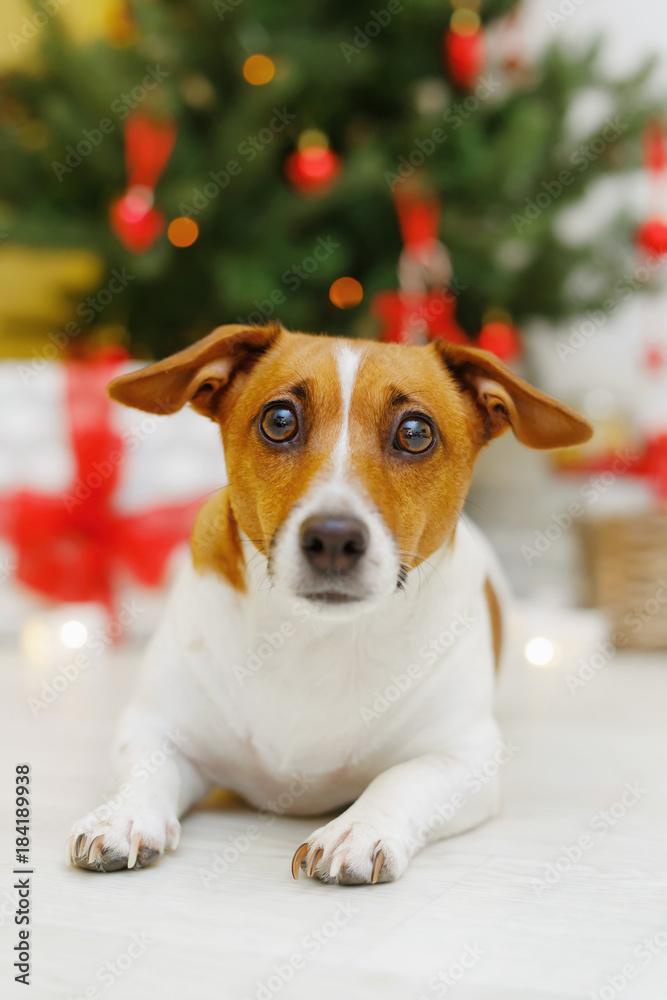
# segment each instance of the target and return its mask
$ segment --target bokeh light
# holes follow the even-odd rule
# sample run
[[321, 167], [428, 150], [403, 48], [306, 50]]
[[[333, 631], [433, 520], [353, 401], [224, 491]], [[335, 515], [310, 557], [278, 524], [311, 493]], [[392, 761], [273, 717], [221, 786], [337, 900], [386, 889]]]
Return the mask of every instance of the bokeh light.
[[481, 24], [479, 15], [473, 10], [464, 8], [460, 8], [453, 13], [450, 23], [451, 29], [457, 34], [465, 36], [470, 36], [475, 34], [480, 30]]
[[551, 641], [543, 637], [534, 637], [526, 645], [524, 651], [526, 658], [531, 665], [536, 666], [547, 666], [552, 660], [554, 656], [554, 647]]
[[86, 643], [88, 636], [88, 631], [85, 625], [81, 622], [75, 620], [71, 620], [63, 624], [60, 631], [60, 637], [65, 646], [69, 648], [79, 648]]
[[271, 58], [267, 56], [259, 54], [255, 54], [247, 58], [243, 67], [243, 75], [246, 80], [253, 85], [258, 86], [269, 83], [273, 79], [275, 72], [275, 65]]
[[334, 281], [329, 290], [329, 296], [332, 303], [339, 308], [344, 309], [352, 308], [360, 303], [363, 298], [363, 288], [359, 281], [351, 277], [345, 276]]
[[167, 232], [168, 239], [175, 247], [187, 247], [193, 244], [196, 240], [199, 234], [199, 230], [195, 221], [185, 216], [181, 216], [173, 220], [169, 225]]
[[329, 145], [329, 140], [327, 134], [318, 129], [306, 129], [299, 135], [298, 142], [298, 149], [302, 151], [314, 148], [328, 149]]

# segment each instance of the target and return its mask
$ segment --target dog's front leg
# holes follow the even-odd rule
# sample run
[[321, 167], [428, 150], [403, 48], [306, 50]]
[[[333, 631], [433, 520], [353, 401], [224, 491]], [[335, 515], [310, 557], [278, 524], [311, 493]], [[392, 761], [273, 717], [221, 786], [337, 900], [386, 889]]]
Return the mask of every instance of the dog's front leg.
[[355, 803], [338, 817], [315, 831], [297, 850], [292, 861], [292, 874], [297, 878], [300, 868], [323, 881], [344, 884], [371, 883], [394, 880], [404, 873], [412, 856], [428, 842], [463, 832], [495, 814], [498, 809], [498, 779], [476, 769], [479, 757], [464, 759], [435, 754], [429, 754], [394, 766], [377, 776]]
[[180, 835], [179, 817], [195, 802], [204, 796], [210, 787], [210, 782], [185, 755], [188, 740], [180, 731], [171, 729], [154, 718], [128, 712], [121, 725], [115, 744], [114, 761], [118, 792], [73, 825], [66, 847], [66, 859], [78, 867], [93, 871], [106, 872], [125, 868], [146, 867], [159, 857], [166, 848], [175, 849]]

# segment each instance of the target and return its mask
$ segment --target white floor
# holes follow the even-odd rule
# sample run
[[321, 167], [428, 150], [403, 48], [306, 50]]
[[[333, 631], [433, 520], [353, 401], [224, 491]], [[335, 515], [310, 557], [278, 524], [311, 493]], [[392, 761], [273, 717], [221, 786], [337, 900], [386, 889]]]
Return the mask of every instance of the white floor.
[[[424, 850], [399, 883], [364, 887], [337, 887], [290, 875], [290, 857], [315, 824], [305, 820], [277, 819], [250, 842], [242, 838], [255, 816], [238, 804], [196, 813], [185, 821], [179, 852], [148, 869], [100, 876], [65, 867], [62, 846], [70, 823], [110, 791], [106, 755], [113, 720], [132, 681], [137, 655], [116, 654], [78, 679], [35, 720], [26, 706], [27, 667], [7, 652], [0, 659], [2, 801], [0, 995], [38, 1000], [158, 1000], [217, 1000], [369, 997], [408, 1000], [446, 996], [459, 1000], [614, 1000], [665, 1000], [667, 988], [667, 658], [618, 655], [575, 695], [566, 688], [563, 669], [521, 667], [507, 673], [500, 684], [499, 711], [505, 734], [521, 748], [504, 768], [505, 807], [502, 817], [469, 834]], [[13, 982], [13, 824], [10, 797], [15, 763], [28, 760], [33, 768], [33, 985], [30, 994]], [[228, 869], [205, 885], [201, 870], [212, 870], [216, 853], [228, 857]], [[585, 836], [578, 864], [576, 843]]]

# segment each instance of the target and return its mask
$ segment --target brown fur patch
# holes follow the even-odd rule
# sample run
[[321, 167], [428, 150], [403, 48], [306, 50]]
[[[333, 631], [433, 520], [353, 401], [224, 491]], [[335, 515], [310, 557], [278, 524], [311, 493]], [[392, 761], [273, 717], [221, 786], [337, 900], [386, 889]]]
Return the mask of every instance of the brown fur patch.
[[[271, 351], [256, 363], [251, 372], [236, 380], [221, 400], [217, 416], [221, 426], [230, 481], [231, 506], [238, 523], [260, 551], [267, 553], [276, 530], [285, 520], [294, 503], [302, 497], [313, 479], [329, 459], [336, 440], [342, 417], [342, 399], [335, 366], [334, 347], [337, 342], [329, 338], [283, 333]], [[273, 446], [262, 437], [258, 426], [263, 408], [271, 401], [287, 401], [297, 411], [302, 438], [296, 447]]]
[[[364, 353], [359, 369], [350, 411], [350, 439], [353, 469], [396, 539], [405, 565], [412, 567], [427, 558], [452, 536], [470, 481], [477, 448], [470, 433], [468, 409], [457, 388], [433, 351], [396, 345], [363, 344]], [[425, 413], [435, 425], [437, 438], [434, 447], [426, 454], [418, 456], [397, 452], [392, 446], [397, 426], [411, 412]]]
[[[351, 402], [349, 423], [351, 468], [382, 515], [409, 567], [428, 557], [452, 535], [470, 480], [475, 456], [481, 443], [471, 431], [471, 405], [445, 370], [435, 349], [345, 340], [345, 346], [362, 354]], [[315, 477], [329, 462], [341, 428], [343, 404], [335, 353], [341, 342], [332, 338], [283, 332], [270, 351], [223, 393], [215, 416], [221, 425], [230, 480], [230, 506], [239, 525], [260, 550], [267, 553], [274, 534]], [[304, 438], [295, 448], [274, 448], [264, 440], [256, 427], [264, 405], [274, 400], [288, 401], [297, 411]], [[417, 410], [425, 412], [438, 428], [438, 441], [430, 454], [417, 458], [398, 455], [392, 449], [394, 426], [404, 414]]]
[[200, 510], [197, 516], [191, 542], [194, 566], [198, 572], [204, 573], [213, 571], [224, 577], [238, 591], [246, 592], [243, 556], [237, 523], [230, 506], [229, 488], [227, 487], [209, 499]]
[[[351, 399], [349, 419], [349, 467], [394, 536], [406, 567], [415, 566], [451, 539], [470, 483], [475, 456], [488, 439], [511, 426], [519, 440], [536, 448], [562, 446], [587, 439], [591, 430], [583, 419], [525, 383], [486, 352], [443, 343], [417, 346], [337, 339], [285, 331], [278, 325], [248, 328], [238, 324], [223, 327], [173, 357], [115, 380], [109, 390], [114, 399], [153, 412], [172, 412], [188, 402], [220, 424], [229, 475], [229, 488], [205, 505], [197, 521], [192, 545], [197, 569], [221, 573], [237, 590], [245, 587], [239, 527], [260, 551], [268, 554], [277, 530], [331, 458], [343, 420], [343, 397], [336, 364], [336, 353], [342, 345], [361, 355]], [[423, 413], [437, 430], [433, 447], [420, 456], [406, 454], [392, 447], [398, 423], [411, 413]], [[275, 401], [289, 404], [297, 415], [299, 431], [292, 443], [276, 446], [261, 435], [260, 422], [264, 408]]]
[[484, 585], [484, 591], [489, 610], [492, 633], [492, 643], [496, 670], [499, 668], [502, 645], [502, 617], [500, 607], [497, 596], [489, 579], [487, 578]]

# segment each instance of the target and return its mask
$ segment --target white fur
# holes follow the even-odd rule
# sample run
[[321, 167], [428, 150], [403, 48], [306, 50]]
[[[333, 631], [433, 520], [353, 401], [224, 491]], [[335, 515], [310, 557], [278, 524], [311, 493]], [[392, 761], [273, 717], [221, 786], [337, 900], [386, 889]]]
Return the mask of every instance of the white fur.
[[[249, 558], [252, 581], [245, 596], [214, 574], [200, 575], [191, 564], [184, 566], [170, 597], [163, 622], [149, 646], [135, 697], [120, 726], [116, 747], [119, 782], [133, 789], [111, 821], [93, 812], [73, 827], [68, 849], [76, 863], [89, 866], [86, 853], [95, 837], [111, 858], [127, 849], [131, 831], [158, 852], [177, 838], [177, 818], [214, 783], [237, 790], [255, 806], [288, 814], [315, 814], [352, 804], [341, 816], [315, 832], [309, 843], [324, 850], [315, 874], [326, 880], [370, 881], [373, 855], [381, 844], [385, 858], [380, 881], [401, 875], [412, 855], [427, 841], [465, 830], [496, 812], [499, 792], [495, 778], [474, 791], [473, 769], [494, 757], [500, 737], [492, 715], [493, 673], [489, 616], [482, 588], [493, 562], [483, 537], [465, 521], [458, 523], [454, 547], [441, 549], [422, 567], [410, 573], [405, 590], [393, 592], [352, 620], [335, 620], [267, 582], [262, 555]], [[146, 781], [138, 780], [139, 763], [175, 735], [176, 748]], [[444, 633], [439, 650], [428, 647]], [[86, 835], [74, 856], [78, 835]]]
[[337, 478], [343, 478], [348, 468], [350, 451], [349, 430], [349, 422], [351, 403], [355, 384], [362, 358], [362, 351], [343, 344], [339, 342], [336, 346], [336, 367], [341, 389], [342, 409], [342, 416], [340, 432], [332, 454], [334, 473]]
[[[496, 572], [488, 549], [480, 534], [462, 519], [453, 540], [411, 573], [399, 589], [400, 552], [381, 515], [354, 475], [350, 460], [350, 410], [363, 350], [338, 344], [335, 348], [341, 400], [341, 423], [331, 458], [280, 527], [268, 561], [243, 537], [248, 589], [243, 595], [215, 573], [201, 574], [188, 562], [175, 584], [161, 625], [148, 647], [137, 691], [121, 723], [115, 747], [120, 795], [73, 826], [66, 854], [77, 865], [98, 870], [145, 865], [179, 840], [179, 817], [215, 783], [237, 791], [256, 807], [287, 814], [316, 814], [351, 806], [310, 835], [304, 864], [325, 881], [358, 882], [395, 879], [404, 872], [412, 855], [430, 840], [463, 831], [496, 812], [499, 793], [495, 776], [480, 782], [473, 770], [491, 761], [498, 752], [499, 734], [491, 712], [494, 669], [489, 615], [483, 583]], [[330, 606], [298, 596], [309, 593], [314, 571], [299, 546], [301, 524], [313, 514], [350, 516], [362, 520], [370, 533], [366, 553], [343, 583], [354, 602]]]
[[[353, 583], [353, 588], [360, 599], [354, 614], [361, 614], [378, 599], [393, 594], [400, 566], [400, 557], [393, 538], [377, 509], [353, 475], [350, 466], [350, 446], [349, 423], [351, 403], [358, 372], [363, 360], [363, 350], [338, 343], [335, 349], [336, 365], [340, 386], [342, 407], [340, 428], [330, 459], [304, 496], [294, 504], [289, 516], [279, 530], [272, 554], [270, 572], [277, 589], [296, 595], [307, 590], [313, 574], [302, 558], [298, 542], [301, 525], [309, 517], [315, 514], [356, 517], [365, 523], [370, 533], [368, 550]], [[349, 609], [332, 609], [328, 611], [329, 616], [340, 618], [349, 615]]]

